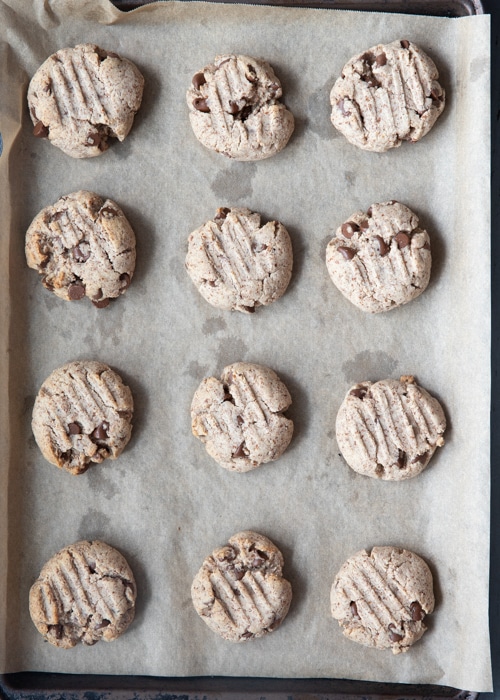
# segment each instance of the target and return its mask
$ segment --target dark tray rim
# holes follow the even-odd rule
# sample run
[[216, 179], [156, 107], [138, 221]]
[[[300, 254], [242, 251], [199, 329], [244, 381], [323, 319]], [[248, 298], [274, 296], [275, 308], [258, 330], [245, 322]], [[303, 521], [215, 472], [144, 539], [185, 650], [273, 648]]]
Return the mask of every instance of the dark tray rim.
[[[47, 673], [43, 672], [0, 673], [0, 700], [129, 700], [200, 700], [200, 695], [203, 700], [231, 700], [236, 693], [242, 700], [270, 700], [287, 695], [288, 700], [294, 700], [295, 694], [300, 694], [300, 700], [391, 700], [477, 700], [479, 692], [457, 689], [448, 686], [360, 681], [342, 679], [243, 677], [209, 676], [197, 677], [169, 677]], [[458, 17], [486, 14], [482, 0], [211, 0], [211, 2], [297, 7], [418, 14], [449, 17]], [[159, 0], [109, 0], [121, 11], [130, 11]]]

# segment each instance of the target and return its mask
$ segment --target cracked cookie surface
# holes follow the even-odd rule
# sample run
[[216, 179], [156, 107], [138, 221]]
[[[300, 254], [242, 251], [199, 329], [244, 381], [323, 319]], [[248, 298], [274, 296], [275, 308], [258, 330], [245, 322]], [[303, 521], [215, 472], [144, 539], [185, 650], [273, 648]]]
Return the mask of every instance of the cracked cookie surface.
[[382, 152], [401, 145], [403, 141], [416, 142], [428, 133], [444, 109], [445, 103], [445, 91], [438, 82], [439, 74], [433, 61], [425, 52], [412, 42], [403, 39], [384, 45], [377, 45], [354, 57], [347, 62], [331, 91], [330, 102], [332, 106], [331, 119], [334, 126], [354, 145], [369, 151]]
[[292, 597], [291, 584], [282, 576], [283, 557], [280, 551], [267, 537], [251, 531], [245, 531], [233, 535], [226, 546], [216, 549], [206, 559], [193, 581], [191, 589], [192, 600], [196, 611], [212, 631], [229, 641], [238, 643], [261, 637], [275, 630], [282, 622], [288, 612]]
[[25, 241], [25, 250], [28, 266], [38, 271], [44, 287], [62, 299], [73, 301], [88, 297], [97, 308], [103, 308], [127, 290], [133, 278], [136, 258], [136, 243], [134, 231], [119, 206], [110, 199], [104, 199], [92, 192], [82, 190], [62, 197], [54, 204], [44, 208], [34, 219], [27, 231]]
[[423, 559], [411, 551], [391, 546], [373, 547], [370, 553], [363, 549], [351, 557], [343, 564], [332, 585], [330, 599], [332, 616], [338, 620], [344, 635], [353, 641], [379, 649], [391, 649], [395, 655], [407, 651], [427, 630], [423, 620], [434, 608], [433, 578], [430, 569]]
[[131, 129], [135, 115], [141, 105], [144, 82], [142, 74], [131, 61], [92, 44], [81, 44], [71, 48], [64, 48], [51, 55], [38, 69], [31, 80], [28, 90], [28, 105], [34, 128], [34, 136], [46, 138], [65, 153], [76, 158], [85, 158], [97, 156], [107, 150], [111, 139], [123, 141]]
[[364, 312], [381, 313], [405, 304], [416, 298], [427, 288], [430, 278], [432, 262], [429, 234], [419, 226], [419, 219], [407, 206], [395, 201], [390, 202], [373, 204], [366, 212], [357, 211], [337, 229], [335, 237], [329, 243], [326, 250], [326, 264], [331, 280], [344, 296]]
[[413, 376], [404, 376], [399, 380], [387, 379], [373, 383], [368, 381], [356, 384], [348, 392], [338, 412], [336, 420], [336, 434], [338, 445], [348, 465], [358, 473], [378, 479], [396, 481], [408, 479], [418, 475], [426, 468], [437, 447], [444, 445], [443, 435], [446, 428], [446, 419], [441, 404], [424, 389], [416, 384]]
[[188, 273], [199, 292], [213, 306], [224, 309], [252, 313], [257, 307], [268, 305], [280, 298], [286, 290], [292, 274], [293, 256], [289, 234], [283, 224], [273, 221], [261, 225], [261, 215], [244, 208], [219, 208], [214, 218], [190, 234], [185, 265]]
[[191, 125], [197, 139], [206, 147], [238, 161], [251, 161], [264, 159], [274, 155], [285, 147], [294, 129], [294, 119], [292, 114], [280, 101], [282, 94], [281, 84], [270, 65], [266, 61], [243, 55], [225, 54], [216, 56], [213, 63], [194, 75], [186, 95]]
[[40, 633], [54, 646], [69, 649], [80, 643], [92, 645], [101, 640], [111, 642], [125, 632], [134, 618], [136, 595], [136, 585], [133, 573], [123, 555], [112, 547], [100, 541], [80, 541], [63, 548], [44, 565], [37, 580], [29, 591], [29, 608], [31, 619]]
[[100, 463], [106, 458], [115, 459], [120, 455], [131, 437], [133, 408], [132, 394], [117, 373], [104, 364], [96, 361], [74, 361], [54, 370], [42, 385], [35, 400], [32, 419], [32, 428], [36, 441], [44, 456], [49, 462], [74, 474], [82, 474], [93, 464]]
[[289, 445], [293, 432], [293, 422], [282, 414], [291, 404], [291, 397], [286, 387], [273, 370], [257, 364], [238, 362], [224, 368], [220, 380], [214, 377], [205, 378], [196, 391], [191, 404], [192, 433], [203, 442], [209, 455], [222, 467], [232, 471], [245, 472], [256, 468], [265, 463], [278, 459]]

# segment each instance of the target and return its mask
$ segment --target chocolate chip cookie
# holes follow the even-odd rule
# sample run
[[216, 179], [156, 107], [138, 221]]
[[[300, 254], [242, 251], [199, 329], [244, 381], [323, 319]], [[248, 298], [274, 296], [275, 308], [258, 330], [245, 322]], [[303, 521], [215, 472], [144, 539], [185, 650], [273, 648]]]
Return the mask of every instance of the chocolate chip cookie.
[[194, 608], [209, 628], [225, 639], [232, 642], [243, 642], [263, 636], [277, 629], [288, 612], [292, 596], [291, 584], [282, 577], [283, 557], [280, 551], [267, 537], [251, 531], [234, 534], [226, 546], [216, 549], [204, 561], [192, 584], [191, 592]]
[[326, 265], [333, 283], [350, 301], [363, 311], [373, 313], [383, 312], [405, 304], [419, 296], [427, 288], [430, 278], [432, 261], [430, 240], [427, 232], [419, 226], [419, 219], [407, 206], [395, 201], [371, 205], [367, 212], [357, 211], [337, 229], [335, 237], [328, 244], [326, 252]]
[[330, 100], [332, 107], [331, 122], [352, 144], [368, 151], [383, 152], [391, 148], [400, 146], [403, 141], [416, 142], [428, 133], [445, 107], [445, 92], [438, 80], [438, 71], [432, 59], [414, 43], [404, 39], [385, 45], [377, 45], [355, 56], [347, 62], [331, 91]]
[[144, 79], [137, 67], [129, 60], [92, 44], [81, 44], [71, 48], [62, 48], [45, 60], [33, 76], [28, 89], [28, 106], [34, 126], [33, 134], [38, 137], [45, 137], [65, 153], [77, 159], [98, 156], [109, 148], [111, 138], [123, 141], [131, 129], [135, 115], [141, 106]]
[[374, 383], [367, 381], [356, 384], [348, 392], [338, 412], [336, 422], [336, 434], [338, 445], [348, 465], [358, 473], [378, 479], [397, 481], [411, 478], [421, 473], [428, 464], [437, 447], [444, 445], [443, 435], [446, 428], [446, 419], [441, 404], [424, 389], [416, 384], [413, 376], [403, 376], [400, 380], [386, 379]]
[[224, 54], [215, 57], [214, 62], [195, 74], [186, 95], [190, 120], [195, 136], [206, 147], [238, 161], [252, 161], [264, 159], [274, 155], [285, 147], [294, 129], [294, 119], [292, 113], [279, 101], [282, 95], [281, 83], [268, 63], [262, 60], [242, 55]]
[[100, 463], [106, 458], [115, 459], [120, 455], [130, 439], [132, 427], [133, 401], [131, 392], [116, 372], [103, 363], [94, 361], [74, 361], [54, 370], [41, 386], [34, 405], [32, 420], [32, 428], [36, 441], [44, 456], [49, 462], [74, 474], [83, 474], [93, 463]]
[[31, 618], [36, 627], [48, 642], [57, 647], [68, 649], [80, 643], [92, 645], [101, 640], [111, 642], [125, 632], [135, 616], [136, 585], [133, 573], [124, 557], [115, 549], [101, 541], [80, 541], [61, 550], [44, 565], [37, 580], [30, 589], [29, 606]]
[[220, 208], [213, 219], [191, 233], [188, 240], [188, 250], [185, 264], [187, 271], [199, 292], [213, 306], [228, 310], [236, 310], [246, 313], [253, 313], [257, 307], [269, 305], [283, 295], [289, 283], [292, 274], [293, 256], [290, 238], [286, 229], [280, 222], [272, 221], [261, 225], [261, 215], [244, 208]]
[[254, 469], [265, 463], [278, 459], [290, 443], [293, 431], [293, 422], [282, 414], [291, 404], [291, 397], [286, 387], [273, 370], [257, 364], [238, 362], [224, 368], [220, 380], [214, 377], [205, 378], [196, 391], [191, 404], [192, 433], [204, 443], [209, 455], [221, 466], [231, 471], [244, 472]]
[[111, 300], [121, 295], [128, 289], [134, 273], [136, 258], [136, 244], [134, 231], [120, 208], [115, 202], [88, 191], [78, 191], [62, 197], [53, 205], [45, 207], [35, 218], [26, 232], [25, 249], [28, 266], [39, 271], [44, 287], [63, 299], [72, 301], [88, 297], [98, 309], [107, 306]]
[[391, 649], [395, 655], [406, 651], [422, 636], [427, 628], [422, 620], [434, 610], [433, 578], [430, 570], [425, 561], [413, 552], [392, 546], [373, 547], [370, 553], [363, 550], [350, 557], [342, 566], [333, 582], [330, 599], [332, 616], [337, 619], [345, 636], [358, 643], [380, 649]]

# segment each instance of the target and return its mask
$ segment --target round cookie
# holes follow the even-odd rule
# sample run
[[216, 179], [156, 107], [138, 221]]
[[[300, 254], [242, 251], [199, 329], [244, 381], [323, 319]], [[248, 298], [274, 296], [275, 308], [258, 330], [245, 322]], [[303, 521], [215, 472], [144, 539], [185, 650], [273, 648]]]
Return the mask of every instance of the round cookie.
[[195, 74], [186, 95], [190, 120], [196, 138], [206, 147], [238, 161], [252, 161], [264, 159], [274, 155], [285, 147], [294, 129], [294, 119], [292, 113], [278, 100], [282, 95], [281, 84], [270, 65], [262, 60], [242, 55], [224, 54], [215, 57], [214, 62]]
[[34, 126], [33, 134], [38, 137], [46, 137], [66, 154], [76, 158], [96, 157], [109, 148], [111, 138], [123, 141], [131, 129], [135, 115], [141, 105], [144, 82], [143, 76], [132, 62], [112, 52], [108, 52], [93, 44], [81, 44], [71, 48], [64, 48], [51, 55], [38, 69], [31, 80], [28, 90], [28, 106]]
[[282, 577], [283, 557], [280, 551], [267, 537], [251, 531], [234, 534], [226, 546], [216, 549], [204, 561], [192, 584], [191, 591], [194, 608], [210, 629], [226, 640], [237, 643], [264, 636], [278, 628], [288, 612], [292, 596], [291, 584]]
[[54, 646], [67, 649], [79, 644], [92, 645], [101, 640], [112, 641], [124, 633], [132, 621], [135, 613], [136, 585], [133, 573], [124, 557], [115, 549], [101, 541], [81, 541], [66, 547], [53, 556], [43, 567], [38, 578], [31, 588], [29, 595], [29, 608], [31, 619], [40, 633]]
[[94, 463], [100, 463], [107, 458], [114, 459], [119, 456], [130, 439], [132, 427], [133, 401], [131, 392], [118, 375], [105, 364], [94, 361], [75, 361], [68, 363], [52, 372], [42, 385], [35, 400], [32, 418], [32, 428], [35, 439], [44, 456], [49, 462], [74, 474], [82, 474]]
[[438, 81], [439, 74], [433, 61], [417, 46], [405, 39], [385, 45], [377, 45], [355, 56], [347, 62], [331, 91], [330, 102], [332, 106], [331, 122], [352, 144], [368, 151], [383, 152], [391, 148], [400, 146], [403, 141], [416, 142], [429, 132], [445, 107], [445, 92]]
[[351, 557], [343, 564], [332, 585], [330, 599], [332, 616], [338, 620], [344, 635], [353, 641], [379, 649], [392, 649], [394, 654], [405, 652], [422, 636], [427, 629], [423, 621], [426, 615], [434, 610], [433, 580], [431, 572], [425, 561], [413, 552], [392, 546], [375, 547], [369, 552], [362, 550]]
[[109, 198], [105, 200], [98, 195], [88, 191], [78, 191], [62, 197], [53, 205], [45, 207], [34, 219], [26, 233], [25, 249], [28, 266], [40, 272], [43, 285], [64, 300], [77, 300], [88, 297], [97, 308], [104, 308], [113, 299], [124, 293], [130, 285], [134, 273], [136, 257], [136, 244], [134, 232], [119, 206]]
[[421, 473], [428, 464], [437, 447], [444, 445], [443, 433], [446, 427], [446, 419], [440, 403], [424, 389], [416, 384], [413, 376], [404, 376], [399, 380], [387, 379], [372, 383], [368, 381], [356, 384], [348, 392], [338, 412], [336, 420], [336, 435], [338, 444], [343, 456], [350, 467], [358, 473], [378, 479], [394, 481], [409, 479]]
[[405, 304], [419, 296], [426, 288], [430, 279], [432, 260], [429, 233], [418, 227], [419, 219], [407, 206], [395, 201], [373, 204], [366, 213], [359, 211], [355, 213], [337, 229], [335, 237], [329, 243], [326, 250], [326, 265], [332, 281], [345, 297], [363, 311], [371, 313], [383, 312]]
[[272, 221], [261, 226], [261, 215], [244, 208], [220, 208], [213, 219], [191, 233], [188, 240], [188, 249], [185, 264], [188, 273], [199, 292], [213, 306], [224, 309], [252, 313], [257, 307], [269, 305], [283, 295], [291, 279], [293, 260], [292, 245], [286, 228], [280, 222]]
[[220, 380], [214, 377], [205, 378], [195, 392], [191, 406], [192, 433], [204, 443], [209, 455], [221, 466], [231, 471], [244, 472], [254, 469], [265, 463], [278, 459], [290, 443], [293, 431], [293, 422], [282, 414], [291, 404], [291, 397], [286, 387], [273, 370], [257, 364], [238, 362], [224, 368]]

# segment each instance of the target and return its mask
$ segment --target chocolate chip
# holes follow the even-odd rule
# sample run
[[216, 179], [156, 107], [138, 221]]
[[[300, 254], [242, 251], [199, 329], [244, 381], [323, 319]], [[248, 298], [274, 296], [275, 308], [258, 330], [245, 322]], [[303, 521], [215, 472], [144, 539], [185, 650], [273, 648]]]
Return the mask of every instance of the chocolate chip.
[[119, 278], [119, 279], [122, 284], [122, 289], [126, 289], [130, 286], [131, 280], [131, 276], [127, 273], [122, 273]]
[[57, 639], [61, 639], [63, 635], [63, 626], [59, 624], [54, 624], [56, 625], [48, 625], [49, 629], [53, 634], [53, 636]]
[[85, 295], [85, 286], [80, 283], [74, 283], [68, 286], [68, 295], [70, 300], [78, 300], [82, 299]]
[[368, 86], [369, 87], [380, 87], [381, 84], [374, 75], [370, 73], [370, 74], [361, 77], [361, 78]]
[[103, 298], [105, 299], [97, 300], [92, 300], [92, 304], [97, 308], [101, 309], [102, 308], [106, 308], [110, 303], [110, 298]]
[[255, 307], [251, 306], [244, 306], [242, 307], [246, 312], [251, 313], [255, 313]]
[[343, 116], [350, 116], [351, 112], [345, 109], [345, 101], [346, 100], [342, 99], [337, 102], [337, 108], [338, 106]]
[[356, 251], [350, 248], [342, 246], [340, 246], [337, 250], [341, 253], [345, 260], [352, 260], [356, 254]]
[[408, 49], [410, 45], [410, 43], [409, 41], [405, 39], [400, 41], [401, 47], [404, 49]]
[[86, 145], [91, 146], [95, 146], [100, 147], [101, 143], [101, 136], [98, 132], [94, 132], [90, 134], [87, 137]]
[[113, 207], [103, 207], [100, 211], [100, 215], [104, 217], [105, 218], [112, 218], [118, 216], [118, 212], [117, 210], [112, 208]]
[[410, 244], [410, 235], [405, 232], [401, 231], [394, 237], [397, 243], [399, 249], [402, 249], [406, 247]]
[[210, 113], [210, 109], [205, 98], [195, 98], [192, 103], [194, 108], [198, 111], [206, 113]]
[[79, 423], [75, 422], [73, 422], [68, 425], [68, 431], [70, 435], [77, 435], [82, 433], [82, 429]]
[[351, 601], [350, 604], [350, 609], [353, 616], [354, 617], [358, 619], [360, 619], [360, 616], [358, 612], [356, 603], [353, 601]]
[[379, 246], [379, 252], [381, 257], [384, 257], [389, 252], [390, 248], [381, 236], [377, 235], [376, 234], [375, 238], [378, 242]]
[[410, 606], [410, 611], [411, 617], [413, 621], [420, 621], [424, 618], [425, 614], [419, 602], [417, 601], [413, 601]]
[[49, 129], [40, 121], [38, 121], [35, 125], [33, 129], [33, 134], [35, 137], [42, 138], [46, 138], [49, 134]]
[[370, 52], [366, 52], [361, 56], [361, 60], [366, 63], [372, 63], [375, 59], [374, 54]]
[[366, 231], [369, 227], [369, 221], [367, 220], [365, 220], [360, 223], [360, 228], [362, 231]]
[[236, 115], [238, 114], [240, 110], [238, 105], [236, 101], [230, 100], [229, 103], [229, 107], [228, 112], [232, 115]]
[[246, 455], [245, 450], [244, 452], [245, 442], [242, 442], [238, 447], [237, 449], [232, 455], [233, 458], [245, 457]]
[[256, 71], [253, 65], [249, 64], [247, 64], [247, 71], [248, 71], [245, 75], [246, 79], [250, 82], [255, 84], [258, 80], [258, 79], [256, 75]]
[[407, 454], [404, 450], [399, 450], [398, 453], [398, 459], [397, 464], [400, 469], [401, 469], [405, 468], [407, 461]]
[[252, 107], [251, 105], [247, 105], [241, 110], [240, 114], [240, 118], [242, 122], [246, 121], [251, 114], [252, 112]]
[[342, 224], [341, 231], [344, 237], [348, 238], [348, 239], [352, 238], [353, 234], [358, 231], [359, 231], [359, 226], [355, 223], [351, 221], [349, 221]]
[[350, 391], [350, 395], [360, 399], [361, 400], [363, 400], [367, 392], [367, 390], [363, 388], [355, 388]]
[[419, 462], [423, 462], [426, 460], [428, 453], [427, 451], [420, 455], [418, 455], [413, 459], [411, 463], [414, 464]]
[[109, 423], [104, 421], [95, 428], [90, 437], [96, 440], [104, 440], [108, 437]]
[[105, 57], [114, 58], [120, 58], [120, 56], [114, 52], [107, 52], [107, 56]]
[[404, 637], [404, 635], [400, 634], [396, 631], [395, 625], [391, 623], [388, 627], [389, 634], [389, 638], [392, 642], [396, 642], [401, 641]]
[[110, 625], [111, 623], [109, 620], [105, 619], [103, 619], [100, 624], [95, 625], [94, 629], [97, 630], [104, 628]]
[[82, 263], [87, 261], [90, 256], [90, 249], [89, 251], [83, 250], [82, 249], [79, 244], [72, 249], [72, 254], [75, 261], [78, 262]]
[[195, 88], [195, 89], [199, 90], [200, 87], [206, 83], [206, 80], [203, 72], [198, 72], [200, 73], [195, 74], [192, 79], [192, 83]]
[[371, 206], [370, 206], [366, 213], [368, 217], [372, 217], [373, 211]]
[[253, 633], [249, 632], [251, 631], [246, 631], [240, 636], [245, 639], [249, 639], [249, 638], [253, 637]]
[[383, 53], [378, 54], [375, 59], [376, 65], [381, 67], [382, 66], [386, 65], [387, 61], [387, 59], [386, 54], [382, 52]]
[[226, 207], [222, 207], [217, 209], [215, 217], [215, 221], [221, 221], [225, 220], [227, 216], [230, 213], [230, 209]]
[[237, 423], [238, 427], [239, 426], [243, 425], [245, 421], [244, 420], [241, 415], [238, 415], [236, 419]]

